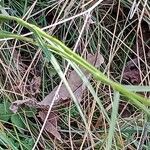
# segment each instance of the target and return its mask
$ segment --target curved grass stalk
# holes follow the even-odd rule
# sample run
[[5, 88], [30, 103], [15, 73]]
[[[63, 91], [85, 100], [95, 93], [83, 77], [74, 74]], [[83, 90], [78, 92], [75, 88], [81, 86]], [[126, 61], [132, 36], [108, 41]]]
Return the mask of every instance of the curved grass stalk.
[[[47, 44], [47, 47], [54, 52], [74, 62], [87, 70], [92, 74], [94, 78], [103, 83], [109, 85], [115, 90], [119, 92], [123, 95], [129, 99], [129, 101], [140, 109], [144, 111], [146, 114], [150, 115], [150, 111], [149, 110], [146, 106], [150, 106], [150, 100], [128, 90], [122, 85], [109, 79], [101, 72], [81, 57], [75, 53], [69, 48], [66, 46], [60, 41], [53, 37], [49, 35], [43, 31], [38, 27], [34, 25], [30, 24], [23, 20], [19, 18], [12, 16], [8, 16], [0, 15], [0, 20], [5, 21], [13, 20], [32, 31], [34, 35], [37, 31], [39, 35], [44, 38], [49, 40], [57, 46], [54, 46]], [[27, 41], [26, 37], [22, 37], [18, 35], [13, 37], [16, 38], [23, 40], [23, 38]], [[7, 32], [7, 37], [12, 37], [12, 34], [9, 35]], [[4, 37], [4, 33], [3, 32], [3, 36], [0, 36], [1, 37]], [[30, 41], [32, 43], [30, 38], [29, 42]], [[39, 44], [37, 43], [36, 43], [37, 46]], [[35, 42], [33, 43], [35, 44]], [[61, 46], [61, 50], [60, 48]], [[63, 52], [62, 50], [63, 48]]]

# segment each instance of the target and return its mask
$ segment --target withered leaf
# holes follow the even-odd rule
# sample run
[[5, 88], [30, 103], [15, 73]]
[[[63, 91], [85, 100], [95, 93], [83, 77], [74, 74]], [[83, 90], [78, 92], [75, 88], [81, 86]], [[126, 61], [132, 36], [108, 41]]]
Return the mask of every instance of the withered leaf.
[[89, 53], [87, 56], [87, 61], [91, 64], [95, 66], [97, 69], [104, 61], [104, 59], [102, 55], [98, 52], [93, 55]]
[[[59, 128], [57, 124], [58, 116], [55, 112], [51, 112], [46, 122], [45, 126], [45, 130], [50, 133], [56, 138], [61, 141], [62, 141], [60, 133], [58, 132], [58, 128]], [[45, 119], [47, 114], [47, 111], [41, 111], [38, 113], [38, 117], [44, 122]]]
[[[82, 98], [83, 90], [84, 89], [82, 80], [75, 71], [71, 71], [70, 75], [68, 79], [68, 84], [69, 82], [70, 87], [74, 93], [75, 96], [79, 102], [80, 102]], [[96, 67], [99, 67], [104, 61], [104, 59], [102, 55], [98, 52], [94, 55], [90, 54], [87, 55], [87, 61]], [[61, 101], [61, 100], [65, 100], [70, 98], [70, 95], [64, 84], [61, 85], [63, 86], [61, 86], [57, 96], [56, 95], [55, 104]], [[46, 96], [43, 100], [44, 101], [42, 101], [37, 104], [46, 106], [50, 105], [57, 90], [58, 86], [56, 86], [51, 93]], [[90, 76], [89, 75], [89, 74], [86, 70], [82, 70], [86, 77]]]
[[12, 102], [11, 107], [10, 105], [10, 110], [14, 113], [16, 113], [21, 105], [25, 104], [26, 105], [30, 107], [37, 107], [38, 104], [37, 103], [36, 99], [32, 98], [33, 99], [29, 98], [24, 100], [19, 100]]
[[123, 78], [123, 80], [125, 80], [133, 84], [139, 84], [141, 81], [139, 69], [137, 67], [138, 63], [138, 59], [137, 58], [129, 61], [128, 61], [124, 71]]

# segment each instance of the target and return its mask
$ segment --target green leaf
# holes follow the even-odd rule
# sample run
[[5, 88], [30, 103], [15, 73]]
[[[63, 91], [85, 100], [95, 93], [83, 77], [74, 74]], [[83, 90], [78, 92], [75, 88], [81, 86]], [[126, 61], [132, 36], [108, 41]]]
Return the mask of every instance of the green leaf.
[[12, 113], [9, 108], [10, 107], [10, 103], [8, 102], [4, 103], [1, 103], [0, 106], [0, 120], [7, 121], [9, 120], [12, 114]]
[[27, 150], [32, 149], [32, 148], [34, 144], [34, 143], [33, 139], [29, 138], [25, 139], [23, 142], [22, 140], [23, 147], [24, 145], [24, 150]]
[[24, 119], [22, 115], [17, 114], [13, 114], [11, 117], [11, 121], [14, 125], [20, 129], [21, 128], [25, 129], [24, 128], [26, 127], [24, 123]]
[[9, 137], [8, 139], [8, 137], [4, 132], [0, 131], [0, 140], [3, 144], [5, 146], [8, 148], [12, 149], [13, 150], [18, 150], [18, 149], [14, 144], [13, 142], [12, 144], [12, 139], [11, 141]]

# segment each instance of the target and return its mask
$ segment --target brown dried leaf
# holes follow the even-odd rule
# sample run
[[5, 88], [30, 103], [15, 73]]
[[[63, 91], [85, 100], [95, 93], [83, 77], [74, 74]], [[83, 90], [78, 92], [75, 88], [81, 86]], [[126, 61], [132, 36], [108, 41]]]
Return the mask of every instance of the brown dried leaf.
[[[68, 84], [69, 82], [70, 87], [74, 93], [75, 96], [79, 102], [81, 101], [84, 87], [81, 85], [83, 85], [82, 80], [75, 71], [71, 71], [70, 75], [68, 79]], [[104, 61], [104, 59], [100, 53], [96, 53], [95, 55], [89, 54], [87, 56], [87, 61], [96, 67], [99, 67]], [[70, 95], [64, 84], [63, 83], [59, 91], [57, 96], [56, 96], [57, 98], [55, 100], [55, 104], [62, 100], [65, 100], [70, 98]], [[52, 101], [54, 96], [55, 96], [55, 92], [57, 91], [58, 86], [56, 86], [51, 93], [47, 95], [44, 99], [44, 100], [37, 104], [41, 105], [45, 105], [44, 106], [50, 105]], [[89, 75], [89, 73], [87, 71], [83, 70], [83, 72], [87, 78]]]
[[98, 52], [94, 54], [95, 55], [89, 54], [87, 56], [87, 61], [91, 64], [95, 66], [97, 69], [104, 61], [104, 59], [102, 55]]
[[16, 113], [18, 110], [22, 105], [26, 105], [30, 107], [41, 107], [37, 104], [37, 100], [33, 98], [29, 98], [24, 100], [19, 100], [12, 102], [11, 107], [10, 105], [10, 110], [14, 113]]
[[140, 73], [137, 67], [136, 66], [138, 65], [138, 61], [137, 58], [129, 61], [128, 61], [124, 71], [123, 78], [123, 79], [128, 81], [129, 82], [133, 84], [139, 84], [141, 81], [140, 77]]
[[[82, 80], [78, 77], [76, 72], [74, 71], [72, 71], [70, 76], [71, 76], [68, 80], [68, 82], [70, 86], [70, 87], [74, 93], [76, 98], [79, 100], [81, 99], [82, 93]], [[64, 84], [61, 85], [63, 86], [61, 86], [57, 96], [56, 95], [55, 104], [59, 102], [61, 100], [65, 100], [69, 98], [70, 96], [70, 95]], [[43, 101], [42, 101], [37, 104], [42, 105], [46, 106], [49, 105], [50, 105], [56, 92], [58, 88], [58, 86], [56, 86], [51, 93], [46, 96]]]
[[[58, 128], [61, 128], [59, 127], [58, 127], [57, 123], [58, 119], [58, 117], [56, 113], [52, 112], [51, 112], [49, 116], [47, 121], [46, 122], [45, 126], [45, 130], [50, 133], [56, 138], [61, 141], [62, 141], [60, 133], [58, 132]], [[41, 111], [38, 113], [38, 117], [44, 122], [45, 119], [47, 114], [47, 111]]]
[[134, 69], [127, 72], [124, 72], [123, 79], [127, 80], [128, 81], [133, 84], [139, 84], [141, 82], [140, 73], [138, 69]]

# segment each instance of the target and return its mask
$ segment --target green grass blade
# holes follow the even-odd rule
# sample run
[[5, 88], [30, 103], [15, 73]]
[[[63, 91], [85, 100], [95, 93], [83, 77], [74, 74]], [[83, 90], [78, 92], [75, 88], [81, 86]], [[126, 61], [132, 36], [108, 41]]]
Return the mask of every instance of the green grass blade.
[[107, 150], [111, 150], [112, 146], [112, 142], [114, 137], [115, 127], [117, 121], [118, 109], [119, 104], [120, 96], [119, 92], [114, 91], [114, 95], [113, 100], [114, 100], [112, 104], [112, 111], [110, 126], [108, 135], [108, 139], [106, 144], [106, 148]]

